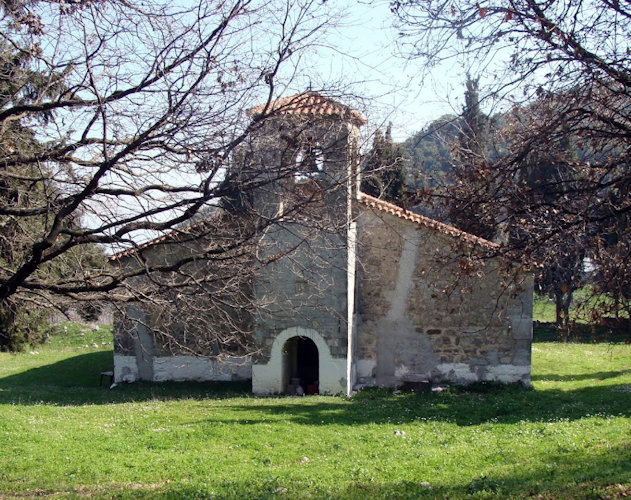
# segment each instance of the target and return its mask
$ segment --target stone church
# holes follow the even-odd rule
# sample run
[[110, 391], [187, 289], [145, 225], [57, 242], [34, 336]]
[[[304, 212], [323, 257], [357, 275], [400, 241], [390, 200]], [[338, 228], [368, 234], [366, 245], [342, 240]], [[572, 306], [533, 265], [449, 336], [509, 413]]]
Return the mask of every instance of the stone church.
[[[294, 166], [294, 174], [273, 176], [242, 201], [262, 220], [277, 218], [252, 245], [251, 252], [262, 265], [252, 271], [247, 289], [257, 309], [239, 315], [222, 315], [209, 307], [206, 315], [212, 328], [222, 329], [227, 316], [251, 339], [250, 350], [237, 352], [226, 348], [205, 349], [188, 340], [188, 349], [165, 349], [165, 337], [154, 333], [176, 302], [152, 312], [130, 304], [126, 320], [115, 321], [115, 378], [116, 382], [182, 380], [251, 380], [254, 394], [350, 393], [364, 386], [394, 387], [427, 382], [464, 384], [482, 381], [530, 384], [533, 277], [513, 264], [493, 255], [496, 244], [360, 192], [359, 139], [364, 119], [355, 110], [314, 92], [276, 100], [273, 104], [249, 111], [253, 119], [270, 110], [275, 111], [234, 156], [251, 171], [270, 173], [280, 164]], [[182, 235], [193, 234], [185, 228], [171, 236], [113, 256], [113, 265], [135, 266], [143, 259], [167, 259], [169, 254], [182, 252]], [[291, 200], [308, 199], [301, 210], [294, 210]]]

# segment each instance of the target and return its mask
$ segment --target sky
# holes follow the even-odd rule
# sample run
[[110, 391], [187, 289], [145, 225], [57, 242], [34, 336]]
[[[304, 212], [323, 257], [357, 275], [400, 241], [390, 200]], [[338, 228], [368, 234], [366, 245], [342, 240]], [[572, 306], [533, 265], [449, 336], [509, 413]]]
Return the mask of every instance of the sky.
[[[303, 78], [297, 78], [294, 88], [287, 88], [283, 95], [306, 90], [304, 83], [316, 72], [322, 89], [330, 88], [335, 92], [339, 82], [348, 84], [347, 90], [348, 100], [344, 95], [340, 100], [354, 107], [366, 117], [369, 123], [363, 128], [364, 147], [372, 143], [371, 134], [377, 128], [383, 129], [392, 121], [394, 139], [401, 142], [432, 121], [447, 113], [460, 112], [465, 78], [459, 68], [440, 68], [435, 72], [425, 76], [417, 61], [408, 61], [400, 54], [398, 31], [393, 24], [395, 19], [388, 6], [388, 0], [313, 0], [315, 4], [332, 11], [342, 9], [345, 13], [340, 22], [328, 24], [328, 35], [317, 38], [313, 47], [306, 47]], [[266, 44], [273, 51], [278, 41], [279, 32], [285, 32], [277, 23], [269, 28], [264, 24], [265, 18], [253, 18], [257, 22], [252, 37], [246, 36], [247, 43], [236, 46], [246, 54], [254, 44], [266, 55]], [[284, 8], [274, 12], [273, 5], [309, 4], [309, 0], [285, 0], [271, 4], [271, 17], [277, 14], [282, 19]], [[121, 204], [107, 207], [117, 213], [135, 210], [137, 199], [131, 199], [129, 207]], [[94, 205], [95, 218], [111, 215]], [[182, 172], [178, 171], [177, 178], [171, 183], [178, 185], [185, 182]], [[190, 173], [192, 185], [199, 182], [198, 174]], [[294, 66], [288, 64], [288, 77], [290, 82]], [[362, 96], [364, 100], [352, 99], [351, 96]]]
[[346, 7], [346, 15], [341, 25], [334, 30], [330, 37], [330, 42], [334, 47], [329, 56], [324, 51], [318, 67], [326, 79], [327, 72], [333, 82], [338, 75], [354, 83], [357, 93], [370, 99], [370, 109], [363, 110], [369, 122], [368, 128], [384, 127], [392, 121], [394, 140], [403, 140], [432, 121], [447, 113], [460, 112], [463, 102], [465, 71], [456, 65], [439, 67], [427, 74], [420, 66], [420, 62], [406, 60], [399, 46], [398, 31], [394, 25], [395, 17], [389, 10], [388, 1], [382, 0], [339, 0], [335, 2], [328, 1], [338, 6]]

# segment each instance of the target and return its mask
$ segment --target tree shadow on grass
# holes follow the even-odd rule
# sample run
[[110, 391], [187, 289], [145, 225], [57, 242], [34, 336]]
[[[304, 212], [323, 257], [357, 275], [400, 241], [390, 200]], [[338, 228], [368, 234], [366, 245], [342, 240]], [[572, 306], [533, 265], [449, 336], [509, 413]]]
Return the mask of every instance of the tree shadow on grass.
[[[395, 394], [383, 389], [366, 390], [349, 399], [341, 397], [288, 397], [256, 398], [250, 395], [250, 383], [209, 382], [205, 383], [146, 383], [122, 384], [109, 391], [106, 385], [99, 387], [100, 371], [111, 370], [112, 356], [111, 351], [100, 351], [68, 357], [56, 362], [0, 378], [0, 403], [81, 405], [122, 403], [131, 401], [235, 398], [229, 405], [230, 412], [217, 412], [204, 420], [245, 425], [277, 420], [315, 426], [332, 424], [351, 425], [371, 423], [388, 423], [399, 425], [420, 420], [453, 422], [460, 426], [478, 425], [486, 423], [512, 423], [520, 421], [547, 422], [563, 419], [574, 420], [596, 415], [612, 415], [631, 416], [631, 400], [628, 396], [630, 384], [585, 387], [569, 390], [550, 389], [537, 391], [519, 386], [510, 386], [499, 384], [478, 384], [464, 388], [451, 388], [441, 393], [415, 393]], [[627, 372], [597, 372], [588, 376], [595, 378], [611, 378]]]
[[515, 464], [513, 474], [491, 472], [472, 477], [470, 472], [462, 470], [462, 484], [454, 486], [446, 486], [434, 483], [431, 477], [420, 477], [415, 481], [404, 481], [386, 485], [377, 485], [369, 481], [358, 482], [332, 498], [347, 499], [369, 498], [373, 499], [388, 498], [404, 499], [431, 498], [533, 498], [570, 498], [574, 499], [621, 498], [631, 492], [631, 448], [628, 444], [613, 447], [596, 454], [579, 456], [560, 453], [547, 454], [541, 457], [537, 464]]
[[533, 342], [568, 343], [590, 344], [599, 343], [605, 343], [616, 344], [621, 343], [628, 344], [631, 340], [631, 332], [628, 328], [626, 320], [620, 321], [618, 324], [613, 318], [609, 318], [609, 326], [594, 324], [573, 323], [571, 332], [567, 337], [562, 333], [551, 323], [534, 321], [533, 328]]
[[571, 381], [594, 380], [603, 380], [631, 374], [631, 370], [619, 370], [621, 371], [597, 372], [592, 373], [570, 374], [562, 375], [551, 373], [532, 375], [531, 379], [533, 382], [540, 381]]
[[[614, 385], [601, 387], [587, 387], [568, 391], [558, 390], [534, 390], [521, 387], [490, 387], [482, 393], [470, 388], [454, 388], [440, 394], [427, 393], [419, 394], [414, 393], [394, 395], [380, 391], [374, 398], [358, 396], [349, 400], [316, 397], [312, 399], [282, 398], [254, 401], [241, 405], [232, 405], [230, 409], [244, 412], [244, 419], [223, 420], [221, 414], [214, 415], [207, 420], [218, 423], [237, 423], [247, 425], [277, 420], [310, 426], [341, 425], [358, 425], [370, 423], [400, 425], [421, 421], [435, 421], [450, 422], [460, 426], [472, 426], [486, 424], [510, 424], [522, 421], [547, 423], [563, 420], [575, 420], [597, 416], [611, 415], [631, 417], [631, 398], [626, 397], [630, 385]], [[261, 417], [252, 418], [253, 414]]]

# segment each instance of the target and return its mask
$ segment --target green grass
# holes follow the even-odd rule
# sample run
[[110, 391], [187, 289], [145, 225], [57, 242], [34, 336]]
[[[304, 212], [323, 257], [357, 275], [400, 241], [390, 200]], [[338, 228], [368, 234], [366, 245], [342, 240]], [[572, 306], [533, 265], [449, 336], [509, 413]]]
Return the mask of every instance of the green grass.
[[465, 389], [451, 388], [440, 393], [394, 394], [381, 390], [362, 391], [354, 397], [252, 398], [247, 386], [228, 384], [130, 384], [112, 389], [99, 386], [99, 371], [112, 367], [111, 349], [96, 342], [101, 332], [71, 331], [65, 339], [55, 339], [32, 354], [0, 354], [0, 497], [209, 498], [600, 498], [620, 498], [631, 493], [631, 346], [623, 344], [534, 343], [533, 350], [533, 389], [511, 386], [479, 385]]
[[36, 350], [53, 351], [66, 350], [81, 350], [89, 348], [95, 349], [105, 347], [112, 348], [112, 325], [104, 325], [96, 327], [69, 322], [65, 322], [51, 327], [45, 343], [34, 348]]

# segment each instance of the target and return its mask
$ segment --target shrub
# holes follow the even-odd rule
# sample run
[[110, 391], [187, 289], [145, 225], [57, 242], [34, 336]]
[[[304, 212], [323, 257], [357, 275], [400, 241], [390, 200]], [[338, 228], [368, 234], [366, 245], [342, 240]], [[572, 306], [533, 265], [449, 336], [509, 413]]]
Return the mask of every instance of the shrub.
[[27, 345], [36, 345], [41, 343], [45, 340], [46, 336], [47, 319], [48, 315], [46, 311], [39, 308], [35, 308], [26, 304], [11, 302], [0, 307], [0, 351], [10, 351], [12, 352], [24, 350]]

